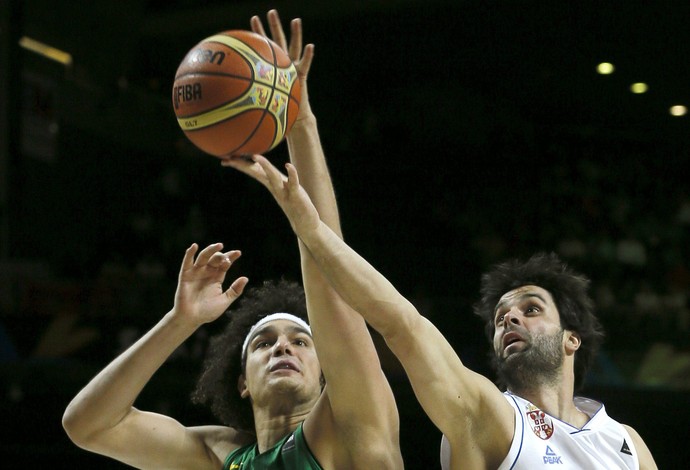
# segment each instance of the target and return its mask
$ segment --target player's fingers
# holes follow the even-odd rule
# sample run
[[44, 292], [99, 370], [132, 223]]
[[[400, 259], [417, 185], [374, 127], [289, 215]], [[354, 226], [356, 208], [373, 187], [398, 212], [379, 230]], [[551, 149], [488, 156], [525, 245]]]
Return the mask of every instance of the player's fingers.
[[240, 250], [232, 250], [225, 253], [224, 252], [224, 257], [225, 257], [228, 263], [228, 267], [230, 266], [240, 258], [242, 254]]
[[246, 173], [250, 172], [252, 168], [257, 166], [251, 156], [233, 156], [229, 157], [222, 158], [220, 164], [225, 167], [230, 167]]
[[233, 156], [224, 157], [220, 159], [221, 166], [227, 167], [231, 167], [239, 170], [250, 167], [255, 163], [253, 157], [250, 155], [231, 155]]
[[237, 259], [241, 256], [241, 252], [238, 250], [232, 250], [227, 252], [218, 252], [212, 255], [209, 261], [208, 266], [215, 269], [219, 270], [225, 273], [229, 270]]
[[306, 78], [309, 72], [313, 58], [314, 54], [314, 44], [308, 44], [304, 49], [304, 53], [301, 58], [299, 64], [298, 73], [301, 78]]
[[297, 171], [294, 165], [290, 163], [286, 163], [287, 179], [287, 183], [290, 190], [297, 188], [299, 185], [299, 180]]
[[189, 247], [188, 247], [185, 253], [181, 267], [181, 272], [186, 270], [192, 267], [194, 263], [194, 257], [198, 249], [198, 244], [194, 243]]
[[262, 155], [254, 155], [254, 161], [259, 165], [266, 175], [266, 176], [271, 184], [276, 180], [282, 180], [280, 172], [267, 158]]
[[255, 15], [255, 16], [251, 17], [250, 22], [251, 27], [252, 31], [260, 35], [265, 36], [266, 36], [265, 31], [263, 27], [263, 25], [259, 17]]
[[282, 187], [285, 180], [285, 176], [276, 168], [264, 157], [260, 155], [255, 155], [256, 162], [261, 166], [265, 173], [269, 184], [269, 189], [276, 190], [280, 190]]
[[291, 21], [290, 26], [291, 30], [290, 37], [290, 41], [288, 53], [291, 60], [296, 61], [300, 60], [300, 56], [302, 52], [302, 23], [300, 18], [296, 18]]
[[216, 243], [208, 246], [201, 251], [198, 255], [195, 264], [199, 266], [207, 265], [212, 256], [223, 248], [223, 243]]
[[230, 259], [222, 252], [215, 252], [210, 258], [208, 262], [208, 267], [216, 268], [229, 267], [231, 263]]
[[225, 294], [232, 304], [236, 299], [240, 297], [244, 289], [248, 282], [248, 278], [243, 276], [235, 280], [231, 285], [225, 292]]
[[280, 21], [280, 18], [277, 11], [273, 9], [268, 12], [267, 17], [272, 40], [278, 44], [283, 50], [287, 52], [288, 50], [287, 40]]
[[265, 186], [269, 183], [262, 167], [254, 161], [238, 158], [233, 158], [229, 159], [223, 159], [220, 165], [233, 168], [253, 178]]

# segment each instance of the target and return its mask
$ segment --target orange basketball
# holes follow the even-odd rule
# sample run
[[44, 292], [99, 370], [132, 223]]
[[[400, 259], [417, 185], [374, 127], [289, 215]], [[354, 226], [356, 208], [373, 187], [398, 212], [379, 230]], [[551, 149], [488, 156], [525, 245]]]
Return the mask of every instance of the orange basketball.
[[301, 88], [295, 67], [287, 54], [272, 40], [250, 31], [233, 30], [219, 33], [204, 39], [188, 52], [177, 69], [172, 90], [173, 107], [180, 126], [187, 138], [203, 151], [217, 157], [268, 152], [281, 142], [293, 125], [298, 113]]

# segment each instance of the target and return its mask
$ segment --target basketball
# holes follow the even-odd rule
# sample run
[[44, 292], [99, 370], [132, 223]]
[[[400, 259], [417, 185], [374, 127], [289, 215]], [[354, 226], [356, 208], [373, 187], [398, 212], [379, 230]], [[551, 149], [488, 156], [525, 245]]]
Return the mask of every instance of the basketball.
[[230, 30], [205, 38], [188, 52], [176, 71], [172, 92], [173, 107], [180, 127], [188, 139], [197, 147], [206, 153], [220, 158], [234, 155], [259, 154], [265, 153], [277, 146], [289, 132], [298, 114], [301, 90], [296, 69], [289, 57], [275, 42], [263, 36], [249, 31]]

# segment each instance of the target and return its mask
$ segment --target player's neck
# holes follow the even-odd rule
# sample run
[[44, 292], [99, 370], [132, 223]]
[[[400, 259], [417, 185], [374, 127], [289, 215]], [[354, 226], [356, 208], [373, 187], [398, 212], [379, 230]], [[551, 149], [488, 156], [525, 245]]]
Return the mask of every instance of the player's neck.
[[589, 416], [577, 408], [574, 403], [573, 396], [573, 387], [566, 384], [560, 384], [559, 386], [539, 387], [529, 389], [509, 390], [514, 394], [530, 402], [551, 416], [579, 428], [583, 427], [589, 419]]
[[269, 410], [255, 411], [255, 427], [259, 452], [262, 453], [274, 446], [279, 440], [289, 433], [294, 431], [298, 426], [309, 415], [309, 410], [295, 410], [289, 414], [273, 414]]

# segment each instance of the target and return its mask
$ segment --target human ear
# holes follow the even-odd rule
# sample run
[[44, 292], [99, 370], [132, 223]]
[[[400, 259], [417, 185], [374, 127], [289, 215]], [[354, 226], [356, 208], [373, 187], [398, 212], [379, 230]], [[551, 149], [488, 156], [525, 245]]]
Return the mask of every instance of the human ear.
[[237, 387], [241, 397], [242, 398], [244, 399], [249, 397], [250, 395], [246, 382], [246, 380], [243, 374], [241, 374], [238, 379], [238, 382]]
[[567, 336], [565, 346], [568, 353], [572, 354], [579, 349], [581, 343], [581, 339], [578, 333], [573, 331], [566, 330], [566, 334]]

